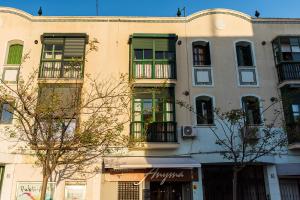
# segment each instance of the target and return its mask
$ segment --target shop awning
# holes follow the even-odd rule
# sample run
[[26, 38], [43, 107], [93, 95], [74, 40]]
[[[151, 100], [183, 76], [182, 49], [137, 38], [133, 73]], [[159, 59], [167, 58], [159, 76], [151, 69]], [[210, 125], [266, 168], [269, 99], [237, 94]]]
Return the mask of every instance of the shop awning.
[[201, 167], [201, 164], [197, 161], [193, 159], [190, 157], [107, 157], [105, 158], [104, 159], [104, 164], [105, 168], [120, 169], [135, 169], [154, 168], [197, 168]]

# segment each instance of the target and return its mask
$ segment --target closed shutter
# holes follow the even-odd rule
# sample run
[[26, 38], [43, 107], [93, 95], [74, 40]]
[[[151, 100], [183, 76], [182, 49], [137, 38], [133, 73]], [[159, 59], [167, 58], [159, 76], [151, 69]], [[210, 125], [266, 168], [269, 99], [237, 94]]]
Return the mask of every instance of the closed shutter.
[[164, 38], [162, 39], [155, 39], [155, 50], [158, 51], [175, 51], [175, 40], [173, 39]]
[[43, 43], [46, 44], [63, 44], [64, 40], [64, 38], [44, 38]]
[[14, 45], [10, 45], [9, 50], [7, 61], [7, 64], [21, 64], [22, 54], [23, 49], [23, 45], [17, 44], [12, 44]]
[[85, 38], [67, 38], [65, 39], [64, 56], [66, 58], [83, 58], [85, 49]]
[[282, 179], [280, 180], [280, 184], [281, 196], [282, 200], [299, 200], [300, 198], [300, 193], [299, 189], [300, 183], [297, 179]]
[[81, 90], [79, 87], [68, 85], [58, 86], [60, 85], [47, 85], [43, 87], [41, 87], [39, 92], [40, 94], [38, 105], [40, 109], [48, 109], [52, 110], [52, 111], [56, 117], [62, 117], [69, 118], [73, 117], [75, 111], [77, 106], [80, 99]]
[[132, 45], [133, 45], [133, 49], [153, 49], [153, 39], [145, 38], [133, 38]]

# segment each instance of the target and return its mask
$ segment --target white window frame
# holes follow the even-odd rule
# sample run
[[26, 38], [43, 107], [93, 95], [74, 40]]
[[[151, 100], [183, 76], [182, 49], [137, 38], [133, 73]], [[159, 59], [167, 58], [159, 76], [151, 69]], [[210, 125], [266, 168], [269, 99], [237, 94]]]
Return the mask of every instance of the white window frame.
[[[209, 94], [205, 93], [201, 93], [199, 94], [194, 96], [193, 99], [193, 105], [195, 114], [194, 112], [193, 114], [193, 118], [192, 116], [194, 126], [199, 128], [203, 128], [214, 127], [216, 126], [215, 122], [216, 116], [214, 112], [214, 110], [216, 107], [215, 101], [215, 97]], [[211, 98], [213, 102], [212, 101], [213, 111], [213, 123], [211, 124], [204, 124], [202, 125], [197, 123], [197, 115], [196, 100], [198, 97], [202, 97], [200, 96], [205, 96]]]
[[243, 111], [244, 107], [243, 109], [243, 100], [242, 102], [243, 97], [254, 97], [258, 99], [259, 103], [259, 108], [261, 120], [261, 124], [259, 125], [254, 125], [258, 127], [263, 127], [265, 124], [263, 118], [264, 120], [263, 107], [263, 99], [259, 96], [255, 94], [251, 93], [247, 93], [249, 94], [244, 94], [240, 96], [240, 107]]
[[[234, 53], [236, 69], [237, 79], [237, 83], [239, 87], [259, 87], [259, 79], [257, 69], [256, 57], [254, 48], [254, 44], [252, 41], [245, 39], [242, 39], [234, 41]], [[236, 49], [236, 45], [240, 42], [246, 42], [250, 44], [251, 48], [252, 60], [253, 66], [240, 66], [238, 65], [238, 61]], [[253, 71], [254, 76], [255, 74], [254, 80], [256, 80], [256, 84], [242, 84], [241, 81], [242, 80], [241, 71]]]
[[[201, 39], [198, 39], [191, 41], [190, 45], [191, 47], [191, 56], [192, 78], [192, 83], [194, 87], [214, 87], [214, 83], [213, 68], [212, 60], [211, 47], [212, 43], [210, 41]], [[207, 42], [209, 46], [210, 62], [212, 63], [209, 65], [194, 66], [193, 47], [193, 43], [195, 43], [196, 42]], [[207, 77], [211, 79], [211, 84], [197, 84], [198, 81], [195, 80], [196, 72], [197, 71], [208, 71], [208, 72], [210, 75], [210, 77]]]
[[[15, 84], [17, 83], [20, 70], [20, 68], [18, 67], [4, 67], [2, 73], [2, 81], [8, 84]], [[10, 71], [8, 70], [17, 70], [17, 76], [15, 81], [5, 81], [5, 75], [6, 71]]]

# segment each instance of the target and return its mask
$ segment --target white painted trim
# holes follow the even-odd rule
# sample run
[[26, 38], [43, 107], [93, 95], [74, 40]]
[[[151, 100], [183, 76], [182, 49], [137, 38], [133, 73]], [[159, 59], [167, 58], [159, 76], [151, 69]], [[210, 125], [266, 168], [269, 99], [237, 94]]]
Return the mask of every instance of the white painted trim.
[[[189, 46], [188, 50], [191, 50], [191, 54], [190, 55], [187, 59], [191, 60], [189, 68], [192, 69], [192, 86], [195, 87], [214, 87], [214, 77], [213, 62], [212, 57], [213, 59], [211, 48], [212, 42], [208, 40], [200, 38], [196, 38], [190, 41], [189, 40], [188, 46]], [[210, 65], [206, 65], [201, 67], [194, 67], [193, 62], [193, 43], [196, 42], [207, 42], [209, 45], [210, 63], [211, 63]], [[203, 69], [210, 69], [211, 71], [211, 78], [212, 84], [210, 85], [198, 85], [195, 83], [195, 79], [194, 74], [195, 76], [194, 69], [198, 69], [196, 68]]]
[[[193, 103], [192, 104], [195, 112], [197, 112], [196, 107], [196, 98], [199, 97], [204, 96], [209, 97], [211, 98], [213, 102], [212, 101], [213, 109], [217, 108], [216, 107], [215, 98], [216, 97], [206, 93], [201, 93], [197, 95], [194, 95], [192, 99], [193, 99]], [[197, 124], [197, 119], [196, 114], [192, 113], [193, 117], [192, 115], [192, 125], [198, 128], [204, 128], [213, 127], [217, 126], [215, 124], [215, 115], [213, 111], [213, 124], [211, 125], [205, 125], [207, 124], [201, 125]]]
[[[236, 74], [238, 87], [244, 87], [248, 88], [255, 87], [259, 87], [260, 85], [259, 78], [257, 70], [257, 66], [255, 50], [254, 49], [255, 46], [253, 42], [249, 40], [245, 39], [240, 39], [238, 40], [234, 40], [233, 43], [234, 57], [236, 70]], [[255, 72], [256, 80], [257, 84], [255, 85], [242, 85], [240, 84], [239, 69], [236, 50], [236, 44], [239, 42], [246, 42], [250, 43], [251, 49], [252, 58], [253, 66]]]

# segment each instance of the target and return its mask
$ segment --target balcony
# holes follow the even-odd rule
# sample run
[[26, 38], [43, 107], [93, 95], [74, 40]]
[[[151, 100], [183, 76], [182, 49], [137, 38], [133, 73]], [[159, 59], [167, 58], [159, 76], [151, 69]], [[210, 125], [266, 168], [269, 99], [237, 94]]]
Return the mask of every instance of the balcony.
[[131, 125], [131, 135], [134, 139], [142, 142], [159, 143], [177, 143], [176, 122], [155, 122], [151, 123], [139, 122], [132, 122]]
[[82, 79], [83, 77], [83, 64], [82, 62], [78, 62], [74, 63], [75, 62], [59, 61], [45, 61], [41, 63], [41, 65], [39, 73], [39, 78], [53, 79], [57, 78], [74, 79]]
[[134, 61], [133, 66], [133, 78], [138, 79], [176, 79], [176, 67], [175, 62], [169, 61], [144, 61], [140, 60], [142, 61]]
[[289, 149], [293, 150], [298, 149], [300, 149], [300, 125], [298, 124], [289, 124], [287, 125], [288, 137]]
[[300, 63], [282, 63], [277, 66], [277, 70], [279, 81], [279, 83], [281, 83], [285, 81], [289, 81], [298, 80], [300, 81]]

